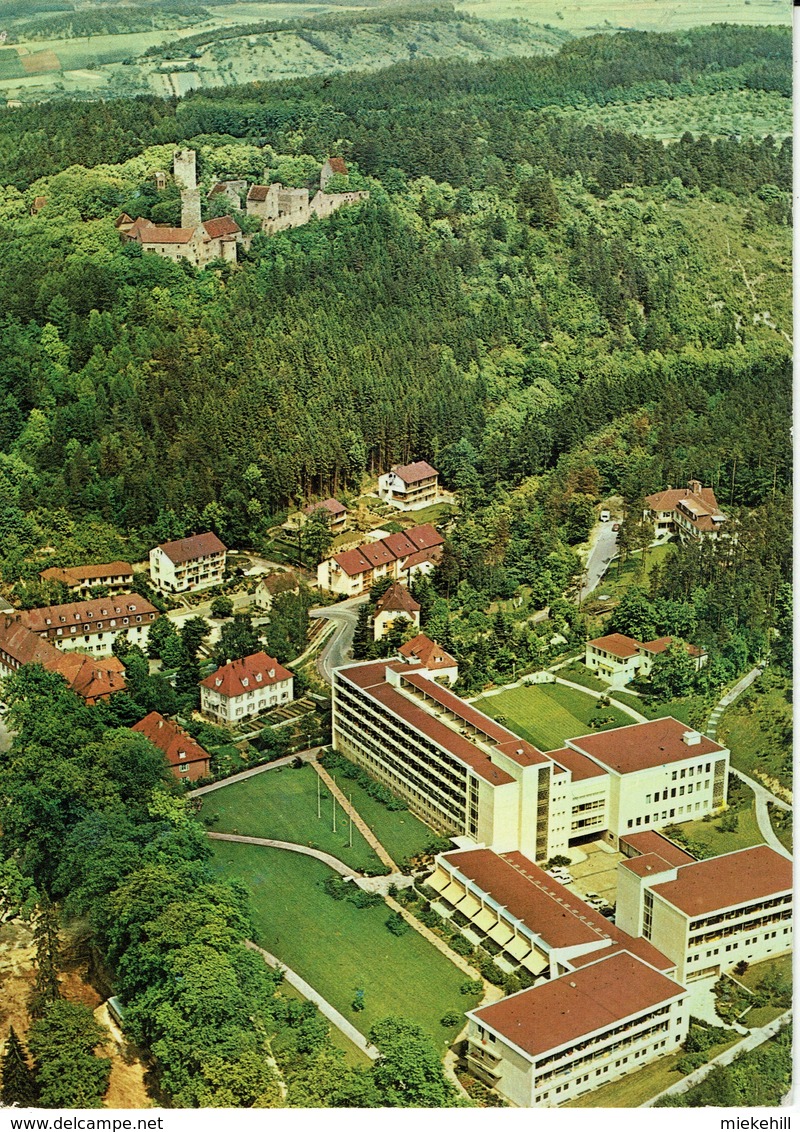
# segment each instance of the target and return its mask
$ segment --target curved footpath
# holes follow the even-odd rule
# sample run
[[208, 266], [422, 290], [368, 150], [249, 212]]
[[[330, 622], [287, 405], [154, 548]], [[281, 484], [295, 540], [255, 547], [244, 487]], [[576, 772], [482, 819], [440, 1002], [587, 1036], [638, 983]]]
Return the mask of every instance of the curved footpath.
[[715, 1066], [729, 1064], [741, 1054], [756, 1048], [771, 1038], [785, 1025], [790, 1021], [792, 1013], [790, 1009], [764, 1026], [750, 1031], [746, 1037], [710, 1061], [671, 1086], [645, 1102], [639, 1107], [651, 1107], [662, 1097], [680, 1095], [706, 1078]]
[[206, 832], [209, 839], [259, 846], [276, 848], [310, 856], [320, 860], [344, 877], [349, 878], [360, 878], [360, 874], [332, 855], [320, 850], [314, 849], [300, 844], [243, 835], [212, 832]]
[[[787, 811], [792, 811], [792, 805], [779, 798], [760, 783], [744, 773], [731, 766], [730, 771], [753, 791], [756, 804], [756, 819], [759, 830], [766, 843], [778, 853], [791, 860], [791, 853], [784, 847], [775, 833], [771, 823], [768, 806], [770, 804]], [[716, 739], [717, 726], [725, 709], [733, 703], [763, 673], [763, 668], [756, 666], [735, 684], [733, 688], [723, 695], [709, 716], [706, 732], [709, 738]]]

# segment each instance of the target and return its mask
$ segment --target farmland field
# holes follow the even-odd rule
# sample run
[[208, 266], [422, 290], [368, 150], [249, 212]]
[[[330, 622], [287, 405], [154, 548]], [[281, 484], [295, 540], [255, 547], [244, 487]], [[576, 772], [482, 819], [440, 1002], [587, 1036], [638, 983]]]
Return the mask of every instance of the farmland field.
[[583, 0], [579, 2], [553, 3], [549, 0], [456, 0], [456, 9], [484, 19], [524, 19], [553, 24], [574, 34], [586, 34], [597, 31], [631, 29], [650, 31], [671, 31], [713, 23], [727, 22], [751, 25], [778, 24], [788, 25], [791, 21], [790, 7], [779, 0], [752, 0], [745, 6], [738, 0], [661, 0], [637, 0], [636, 4], [627, 0]]
[[[331, 870], [320, 861], [279, 850], [232, 843], [215, 843], [213, 865], [224, 878], [242, 880], [251, 894], [258, 943], [292, 968], [366, 1035], [373, 1024], [392, 1013], [418, 1022], [443, 1048], [456, 1034], [439, 1022], [450, 1011], [462, 1012], [475, 1006], [479, 997], [459, 994], [465, 975], [413, 929], [397, 937], [386, 928], [388, 909], [385, 904], [359, 909], [347, 900], [336, 901], [323, 890], [323, 882]], [[358, 1013], [351, 1009], [356, 990], [363, 990], [364, 1010]]]
[[634, 723], [631, 717], [614, 707], [598, 708], [595, 698], [571, 688], [557, 685], [531, 685], [483, 697], [475, 703], [475, 707], [501, 722], [545, 752], [563, 746], [564, 741], [587, 733], [590, 729], [590, 720], [600, 714], [605, 722], [593, 730], [605, 730]]

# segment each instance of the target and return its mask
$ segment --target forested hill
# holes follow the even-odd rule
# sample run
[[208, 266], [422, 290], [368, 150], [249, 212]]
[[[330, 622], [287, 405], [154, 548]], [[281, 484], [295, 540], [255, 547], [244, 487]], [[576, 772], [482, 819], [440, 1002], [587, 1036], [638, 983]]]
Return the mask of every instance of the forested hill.
[[[43, 108], [38, 126], [26, 111], [2, 116], [4, 168], [25, 151], [22, 178], [0, 196], [0, 530], [5, 580], [34, 574], [49, 557], [129, 557], [153, 542], [209, 524], [230, 544], [259, 544], [268, 525], [290, 504], [317, 494], [357, 491], [365, 474], [411, 458], [431, 458], [454, 484], [492, 498], [538, 474], [564, 478], [578, 450], [596, 471], [595, 488], [631, 496], [692, 475], [714, 484], [727, 507], [782, 497], [789, 487], [789, 151], [771, 140], [685, 138], [674, 147], [507, 105], [505, 83], [536, 92], [539, 61], [497, 65], [494, 96], [487, 68], [428, 66], [163, 103], [146, 100], [102, 106]], [[176, 193], [156, 194], [151, 170], [168, 167], [176, 140], [196, 146], [205, 189], [222, 174], [312, 185], [327, 152], [343, 151], [372, 200], [293, 232], [255, 240], [241, 267], [200, 272], [121, 246], [113, 222], [120, 211], [176, 223]], [[682, 37], [684, 76], [726, 66], [752, 68], [784, 47], [778, 33], [721, 28]], [[571, 73], [634, 81], [657, 59], [666, 68], [673, 37], [637, 36], [582, 41]], [[597, 437], [631, 416], [642, 421], [610, 460]], [[579, 542], [586, 525], [561, 516], [563, 540]], [[459, 94], [457, 74], [473, 76], [474, 90]], [[613, 51], [636, 65], [612, 67]], [[36, 196], [47, 202], [30, 216]]]

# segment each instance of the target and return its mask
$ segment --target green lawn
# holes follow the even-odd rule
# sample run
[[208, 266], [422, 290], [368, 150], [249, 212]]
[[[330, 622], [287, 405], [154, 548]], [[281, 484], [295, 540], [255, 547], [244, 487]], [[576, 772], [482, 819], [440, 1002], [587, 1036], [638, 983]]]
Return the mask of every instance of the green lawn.
[[738, 982], [743, 984], [751, 990], [755, 990], [759, 982], [769, 975], [776, 973], [791, 982], [793, 973], [793, 965], [791, 953], [750, 965], [744, 975], [736, 977]]
[[770, 674], [757, 680], [751, 689], [725, 711], [719, 725], [720, 741], [730, 748], [732, 765], [757, 780], [773, 778], [790, 791], [792, 783], [791, 705], [789, 701], [787, 681]]
[[[372, 1064], [371, 1059], [365, 1054], [347, 1037], [334, 1025], [330, 1023], [330, 1040], [332, 1045], [344, 1053], [346, 1064], [354, 1067], [365, 1068]], [[284, 980], [280, 988], [280, 992], [284, 997], [295, 999], [302, 1002], [307, 1001], [301, 992]]]
[[717, 817], [708, 822], [701, 820], [680, 823], [679, 827], [682, 837], [702, 848], [709, 857], [764, 843], [756, 821], [754, 796], [751, 790], [743, 784], [740, 784], [744, 803], [737, 810], [739, 817], [737, 830], [733, 832], [722, 832], [718, 828], [721, 818]]
[[[705, 725], [705, 717], [709, 712], [706, 698], [700, 695], [688, 696], [666, 702], [657, 702], [645, 696], [636, 696], [628, 692], [614, 690], [611, 694], [616, 700], [633, 708], [651, 720], [671, 716], [692, 727], [698, 727], [702, 730]], [[699, 723], [702, 716], [703, 724]]]
[[[685, 1054], [683, 1049], [660, 1059], [656, 1062], [570, 1102], [565, 1103], [562, 1108], [636, 1108], [683, 1078], [675, 1067]], [[742, 1039], [738, 1037], [731, 1041], [713, 1046], [707, 1052], [709, 1061]]]
[[[633, 723], [629, 716], [612, 707], [598, 708], [598, 701], [587, 694], [559, 685], [529, 685], [482, 698], [475, 702], [475, 707], [501, 722], [544, 751], [553, 750], [563, 745], [565, 739], [578, 737], [592, 730], [604, 730]], [[604, 721], [603, 726], [590, 728], [590, 721], [599, 715]]]
[[215, 832], [233, 833], [295, 842], [328, 852], [360, 871], [366, 868], [378, 872], [385, 871], [378, 858], [357, 829], [352, 830], [352, 849], [348, 847], [349, 833], [347, 820], [337, 802], [336, 833], [333, 832], [332, 799], [324, 785], [320, 784], [321, 816], [317, 817], [317, 785], [320, 780], [312, 768], [306, 765], [298, 769], [289, 766], [274, 769], [230, 785], [203, 797], [200, 818], [205, 822], [216, 816], [218, 820], [207, 827]]
[[562, 678], [581, 685], [591, 690], [606, 693], [609, 689], [608, 684], [601, 680], [590, 671], [581, 660], [575, 660], [557, 669], [557, 675]]
[[352, 804], [394, 860], [398, 863], [423, 851], [435, 836], [432, 830], [408, 810], [391, 811], [384, 805], [372, 797], [357, 782], [336, 774], [337, 784], [344, 794], [352, 797]]
[[[392, 1013], [414, 1020], [430, 1033], [442, 1048], [454, 1038], [454, 1030], [441, 1026], [440, 1020], [448, 1011], [462, 1012], [477, 1005], [478, 997], [461, 995], [459, 989], [466, 976], [413, 929], [397, 938], [385, 926], [389, 908], [384, 904], [360, 910], [347, 900], [337, 901], [323, 891], [323, 882], [330, 871], [322, 862], [280, 850], [232, 843], [213, 843], [213, 865], [225, 878], [242, 880], [251, 893], [257, 942], [291, 967], [366, 1035], [374, 1023]], [[364, 1010], [356, 1014], [350, 1007], [357, 989], [364, 989]]]

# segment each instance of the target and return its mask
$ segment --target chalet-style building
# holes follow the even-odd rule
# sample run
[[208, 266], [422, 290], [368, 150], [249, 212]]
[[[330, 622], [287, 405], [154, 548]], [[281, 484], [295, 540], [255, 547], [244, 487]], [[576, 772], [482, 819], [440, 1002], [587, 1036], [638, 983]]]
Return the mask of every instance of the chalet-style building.
[[303, 514], [308, 517], [317, 511], [322, 510], [326, 513], [330, 530], [333, 535], [343, 533], [346, 528], [348, 512], [344, 504], [333, 498], [329, 498], [322, 501], [311, 504], [304, 508]]
[[131, 643], [146, 649], [150, 624], [160, 615], [154, 606], [135, 592], [92, 599], [19, 612], [18, 618], [25, 627], [60, 650], [76, 650], [103, 655], [111, 653], [114, 641], [121, 633]]
[[205, 588], [220, 584], [224, 577], [227, 548], [213, 532], [204, 533], [161, 544], [150, 551], [150, 575], [153, 585], [164, 593], [174, 593]]
[[644, 517], [654, 523], [656, 538], [662, 538], [677, 533], [682, 541], [697, 540], [705, 538], [714, 539], [725, 533], [724, 528], [726, 517], [719, 509], [713, 488], [702, 486], [699, 480], [690, 480], [684, 489], [669, 489], [646, 497], [647, 509]]
[[398, 582], [393, 582], [376, 602], [374, 610], [373, 628], [375, 640], [379, 640], [389, 632], [399, 620], [419, 627], [421, 606], [410, 593], [407, 587]]
[[40, 578], [44, 581], [58, 582], [68, 587], [74, 594], [87, 594], [94, 586], [103, 586], [111, 594], [121, 593], [132, 590], [133, 582], [133, 570], [130, 563], [119, 561], [109, 563], [69, 567], [50, 567], [40, 572]]
[[46, 669], [60, 674], [71, 688], [91, 706], [125, 689], [124, 667], [117, 657], [91, 657], [78, 652], [63, 652], [28, 628], [15, 616], [0, 615], [0, 679], [10, 676], [27, 664], [39, 663]]
[[320, 563], [317, 569], [318, 588], [347, 597], [357, 596], [368, 591], [373, 583], [383, 578], [407, 581], [418, 573], [429, 573], [441, 557], [444, 540], [431, 524], [424, 524], [362, 544], [355, 549], [343, 551]]
[[[666, 651], [673, 642], [673, 638], [666, 636], [644, 643], [619, 633], [613, 633], [587, 642], [584, 661], [587, 667], [601, 679], [607, 681], [613, 687], [622, 687], [636, 677], [649, 677], [655, 657]], [[692, 644], [687, 644], [686, 648], [694, 663], [695, 670], [699, 671], [707, 661], [707, 652]]]
[[218, 723], [233, 724], [257, 715], [276, 706], [290, 702], [293, 698], [293, 674], [262, 651], [229, 663], [219, 668], [200, 683], [202, 714]]
[[437, 501], [439, 491], [438, 482], [438, 471], [425, 461], [418, 461], [408, 465], [395, 465], [389, 472], [379, 476], [378, 493], [382, 500], [401, 510], [409, 511], [431, 505]]
[[284, 593], [298, 594], [300, 590], [300, 580], [293, 572], [289, 570], [269, 575], [260, 579], [255, 590], [255, 603], [259, 610], [270, 612], [275, 598]]
[[142, 734], [164, 753], [173, 774], [178, 780], [193, 782], [210, 774], [210, 755], [186, 732], [176, 723], [165, 718], [158, 712], [154, 711], [132, 726], [131, 730]]

